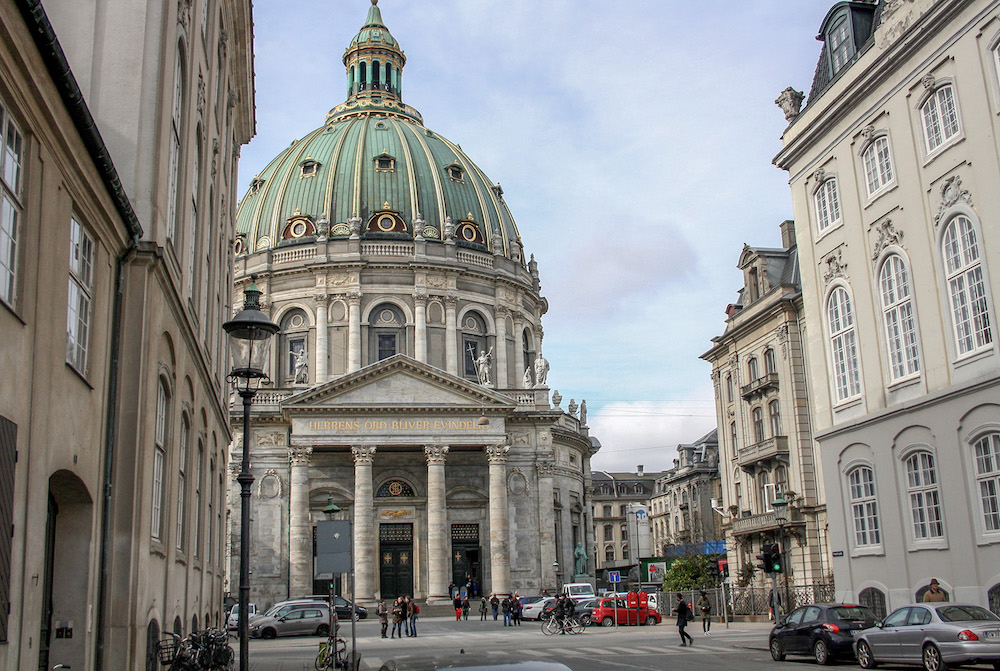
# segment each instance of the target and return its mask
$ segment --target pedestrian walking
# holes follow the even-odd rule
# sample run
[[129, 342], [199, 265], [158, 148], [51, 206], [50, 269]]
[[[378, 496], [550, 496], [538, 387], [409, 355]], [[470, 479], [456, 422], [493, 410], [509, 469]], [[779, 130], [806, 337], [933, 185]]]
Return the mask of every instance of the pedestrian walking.
[[676, 624], [681, 638], [680, 647], [693, 646], [693, 638], [684, 630], [687, 625], [694, 617], [690, 607], [684, 600], [681, 593], [676, 594], [677, 604], [673, 611], [677, 616]]
[[398, 634], [401, 639], [403, 635], [403, 630], [402, 626], [403, 620], [403, 613], [401, 599], [397, 598], [394, 602], [391, 610], [392, 620], [392, 628], [390, 638], [395, 638]]
[[488, 608], [488, 604], [487, 600], [485, 596], [483, 596], [480, 601], [479, 610], [481, 617], [481, 621], [486, 621], [487, 617]]
[[460, 621], [462, 614], [462, 599], [456, 595], [453, 600], [453, 604], [455, 611], [455, 615], [456, 621]]
[[389, 610], [384, 600], [380, 600], [377, 607], [377, 613], [381, 628], [381, 638], [388, 638], [387, 634], [389, 618]]
[[414, 599], [409, 601], [410, 637], [417, 637], [417, 631], [416, 624], [420, 610], [419, 606]]
[[410, 635], [410, 607], [411, 605], [409, 597], [402, 597], [401, 606], [403, 621], [403, 630], [408, 638]]
[[522, 605], [517, 591], [515, 591], [512, 598], [512, 606], [511, 617], [513, 626], [521, 626]]
[[504, 622], [504, 626], [511, 626], [511, 611], [512, 607], [510, 597], [505, 597], [501, 604], [501, 608], [503, 613]]
[[499, 609], [500, 605], [500, 601], [496, 594], [491, 595], [490, 603], [493, 617], [494, 621], [497, 621], [498, 617]]
[[698, 611], [700, 615], [703, 627], [703, 634], [706, 636], [710, 636], [711, 618], [712, 605], [706, 591], [700, 591], [700, 598], [697, 604]]
[[470, 604], [468, 595], [463, 598], [461, 603], [462, 609], [462, 613], [463, 619], [467, 621], [468, 619], [470, 608]]

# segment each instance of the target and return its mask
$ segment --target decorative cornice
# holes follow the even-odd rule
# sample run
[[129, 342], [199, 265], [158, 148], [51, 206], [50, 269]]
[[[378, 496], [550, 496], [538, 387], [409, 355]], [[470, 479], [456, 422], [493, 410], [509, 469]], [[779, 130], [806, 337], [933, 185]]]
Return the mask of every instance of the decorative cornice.
[[291, 466], [309, 466], [313, 449], [311, 446], [294, 446], [289, 449], [289, 458]]
[[445, 458], [449, 451], [449, 447], [440, 445], [428, 445], [424, 447], [424, 451], [426, 458], [428, 464], [436, 463], [437, 464], [442, 464], [445, 462]]
[[943, 216], [947, 210], [961, 202], [971, 207], [972, 203], [971, 195], [969, 191], [961, 188], [962, 181], [960, 177], [956, 175], [947, 179], [942, 186], [940, 190], [941, 196], [941, 201], [935, 219], [935, 226], [939, 225]]
[[376, 450], [376, 447], [372, 446], [352, 446], [351, 449], [352, 455], [356, 465], [367, 464], [372, 464]]
[[488, 445], [485, 448], [489, 464], [501, 464], [506, 463], [507, 453], [509, 452], [510, 446], [505, 443], [500, 444]]
[[775, 328], [774, 333], [776, 339], [781, 346], [782, 355], [784, 359], [787, 359], [788, 355], [789, 328], [787, 322]]

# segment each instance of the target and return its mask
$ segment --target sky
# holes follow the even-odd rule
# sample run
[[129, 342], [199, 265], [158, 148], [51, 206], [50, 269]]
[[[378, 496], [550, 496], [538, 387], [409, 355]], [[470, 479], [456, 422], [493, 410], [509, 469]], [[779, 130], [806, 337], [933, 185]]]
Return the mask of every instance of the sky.
[[[792, 216], [787, 174], [772, 166], [786, 122], [774, 100], [787, 85], [808, 92], [822, 45], [814, 38], [833, 0], [379, 0], [384, 22], [404, 50], [403, 101], [420, 111], [427, 127], [460, 145], [493, 182], [500, 182], [528, 254], [535, 254], [549, 311], [544, 317], [543, 351], [551, 366], [548, 384], [563, 395], [562, 408], [586, 398], [590, 431], [603, 445], [591, 462], [594, 470], [633, 471], [641, 464], [647, 473], [671, 468], [678, 443], [692, 443], [717, 425], [709, 365], [698, 358], [725, 329], [724, 308], [736, 299], [743, 278], [736, 264], [743, 245], [780, 247], [779, 223]], [[239, 193], [244, 195], [254, 174], [294, 140], [323, 125], [326, 112], [347, 97], [342, 52], [366, 20], [370, 0], [254, 0], [256, 137], [241, 153]]]

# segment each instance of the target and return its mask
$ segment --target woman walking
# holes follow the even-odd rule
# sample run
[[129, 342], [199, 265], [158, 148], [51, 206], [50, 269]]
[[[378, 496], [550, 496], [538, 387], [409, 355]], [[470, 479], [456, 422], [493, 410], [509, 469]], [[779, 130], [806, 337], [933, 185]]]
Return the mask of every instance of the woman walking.
[[470, 608], [470, 604], [468, 595], [463, 597], [461, 602], [463, 619], [467, 621], [468, 619]]
[[673, 611], [677, 616], [676, 624], [681, 638], [680, 647], [693, 646], [693, 640], [691, 636], [685, 632], [685, 628], [689, 621], [693, 619], [693, 614], [689, 605], [685, 602], [681, 593], [676, 594], [677, 604]]
[[710, 636], [711, 617], [712, 605], [706, 591], [700, 591], [700, 598], [697, 604], [698, 611], [700, 615], [703, 627], [703, 634], [706, 636]]
[[403, 638], [403, 625], [404, 619], [402, 601], [398, 598], [394, 601], [391, 612], [393, 624], [390, 638], [395, 638], [398, 632], [399, 637]]
[[483, 596], [480, 603], [479, 607], [479, 611], [481, 616], [481, 621], [487, 621], [488, 604], [487, 600], [485, 596]]

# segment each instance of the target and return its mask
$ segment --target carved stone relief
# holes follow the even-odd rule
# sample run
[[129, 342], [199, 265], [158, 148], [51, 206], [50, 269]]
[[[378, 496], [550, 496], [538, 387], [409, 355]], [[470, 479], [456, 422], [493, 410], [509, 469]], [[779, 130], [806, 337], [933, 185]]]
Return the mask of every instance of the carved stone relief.
[[259, 498], [276, 498], [281, 496], [282, 492], [282, 480], [275, 469], [268, 469], [258, 483], [258, 490], [257, 494]]
[[824, 281], [828, 286], [834, 279], [841, 278], [849, 282], [847, 271], [847, 264], [842, 261], [842, 251], [839, 249], [829, 255], [822, 261], [826, 264], [827, 269], [823, 276]]
[[889, 218], [875, 225], [872, 232], [875, 236], [875, 241], [873, 245], [872, 261], [876, 262], [885, 248], [890, 245], [900, 245], [903, 237], [903, 231], [897, 231]]
[[969, 191], [961, 188], [962, 182], [961, 178], [957, 175], [948, 178], [942, 186], [940, 191], [941, 195], [941, 201], [935, 219], [935, 225], [940, 224], [941, 219], [947, 210], [961, 202], [971, 207], [972, 203], [971, 195]]
[[513, 495], [518, 496], [522, 496], [529, 493], [529, 487], [527, 479], [523, 472], [519, 467], [514, 467], [508, 475], [507, 482], [508, 492]]

